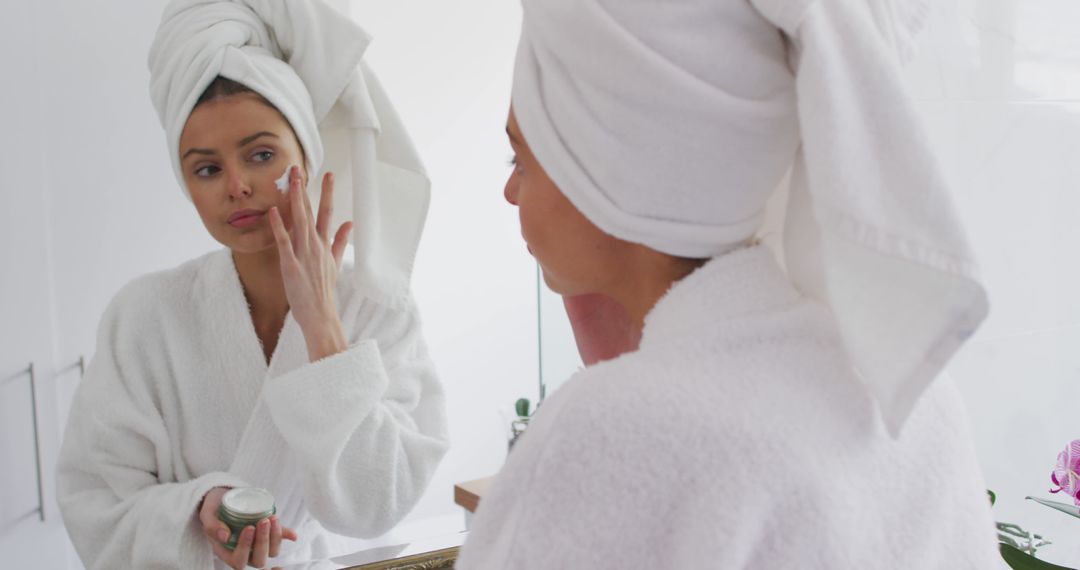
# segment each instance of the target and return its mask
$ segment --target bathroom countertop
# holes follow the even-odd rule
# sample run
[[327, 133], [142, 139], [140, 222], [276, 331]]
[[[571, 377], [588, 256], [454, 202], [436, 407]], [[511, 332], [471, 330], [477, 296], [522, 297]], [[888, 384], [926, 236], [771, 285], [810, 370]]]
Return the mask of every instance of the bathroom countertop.
[[488, 477], [459, 483], [454, 487], [454, 495], [455, 503], [462, 507], [467, 511], [471, 513], [475, 512], [482, 497], [487, 491], [494, 480], [495, 476]]

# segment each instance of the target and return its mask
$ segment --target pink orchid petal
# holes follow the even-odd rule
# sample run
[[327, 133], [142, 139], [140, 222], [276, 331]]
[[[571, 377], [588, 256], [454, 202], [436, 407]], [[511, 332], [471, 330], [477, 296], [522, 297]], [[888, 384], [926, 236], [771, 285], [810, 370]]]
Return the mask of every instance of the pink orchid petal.
[[1076, 504], [1080, 506], [1080, 440], [1074, 440], [1069, 443], [1063, 451], [1058, 454], [1056, 465], [1051, 474], [1051, 479], [1056, 488], [1050, 490], [1051, 493], [1064, 492], [1073, 497]]

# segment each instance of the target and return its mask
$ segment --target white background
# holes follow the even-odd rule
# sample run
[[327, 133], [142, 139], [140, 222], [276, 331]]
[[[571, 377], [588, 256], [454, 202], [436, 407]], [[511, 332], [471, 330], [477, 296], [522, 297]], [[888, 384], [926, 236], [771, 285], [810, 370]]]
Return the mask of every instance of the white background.
[[538, 398], [537, 333], [535, 267], [519, 234], [516, 212], [502, 197], [512, 152], [505, 137], [513, 61], [520, 22], [518, 2], [502, 0], [456, 0], [450, 3], [427, 0], [396, 0], [392, 2], [352, 1], [351, 15], [376, 38], [367, 55], [416, 140], [433, 182], [432, 206], [413, 281], [432, 351], [448, 392], [452, 448], [410, 520], [449, 515], [460, 526], [460, 508], [452, 504], [452, 484], [494, 474], [503, 462], [514, 402], [520, 397]]
[[1056, 543], [1039, 553], [1046, 560], [1074, 568], [1080, 567], [1080, 521], [1023, 499], [1027, 494], [1068, 502], [1070, 498], [1047, 493], [1056, 456], [1072, 439], [1080, 439], [1080, 272], [1080, 118], [1080, 4], [1072, 0], [935, 0], [930, 30], [911, 72], [912, 86], [955, 185], [960, 209], [980, 258], [992, 305], [990, 319], [949, 368], [965, 396], [987, 485], [998, 493], [997, 518], [1045, 535]]

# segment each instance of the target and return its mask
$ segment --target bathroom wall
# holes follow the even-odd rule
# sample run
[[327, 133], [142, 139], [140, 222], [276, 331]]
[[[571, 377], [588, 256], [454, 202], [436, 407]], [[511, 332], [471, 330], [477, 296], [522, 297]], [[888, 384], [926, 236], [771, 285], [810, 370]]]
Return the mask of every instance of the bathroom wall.
[[414, 289], [421, 306], [432, 353], [447, 388], [452, 447], [427, 494], [405, 524], [416, 522], [418, 530], [460, 523], [460, 508], [452, 503], [452, 484], [495, 474], [502, 465], [514, 402], [521, 396], [536, 400], [539, 386], [537, 352], [537, 301], [534, 263], [519, 235], [517, 212], [502, 198], [512, 152], [504, 131], [509, 105], [512, 68], [520, 23], [520, 4], [503, 0], [457, 0], [450, 2], [411, 0], [347, 2], [356, 21], [375, 37], [367, 55], [413, 134], [433, 182], [431, 214], [417, 261]]
[[909, 71], [913, 90], [955, 185], [959, 205], [979, 257], [993, 308], [989, 320], [948, 369], [965, 396], [987, 485], [998, 493], [996, 517], [1049, 537], [1055, 544], [1040, 552], [1042, 558], [1071, 567], [1080, 567], [1080, 521], [1023, 499], [1029, 495], [1069, 501], [1068, 497], [1047, 493], [1056, 456], [1072, 439], [1080, 439], [1080, 425], [1076, 411], [1080, 398], [1080, 191], [1080, 32], [1080, 4], [1071, 0], [934, 0], [934, 11], [921, 53]]

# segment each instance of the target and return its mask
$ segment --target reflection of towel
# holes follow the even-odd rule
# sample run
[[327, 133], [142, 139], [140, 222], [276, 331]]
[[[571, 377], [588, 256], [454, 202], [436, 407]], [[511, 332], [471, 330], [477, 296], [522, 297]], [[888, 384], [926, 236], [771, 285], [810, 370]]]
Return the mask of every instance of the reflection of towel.
[[219, 75], [246, 85], [274, 104], [291, 124], [305, 150], [311, 174], [309, 189], [322, 188], [318, 170], [335, 172], [336, 179], [335, 212], [341, 216], [334, 228], [347, 218], [355, 221], [353, 235], [358, 281], [373, 298], [399, 305], [405, 301], [414, 259], [429, 203], [429, 182], [410, 139], [378, 81], [361, 59], [371, 39], [362, 29], [320, 1], [250, 0], [174, 0], [166, 9], [149, 57], [152, 100], [164, 127], [175, 174], [184, 188], [179, 161], [179, 137], [196, 101], [213, 79]]
[[852, 375], [831, 318], [818, 303], [800, 297], [764, 246], [720, 256], [675, 285], [647, 316], [640, 350], [583, 370], [544, 402], [481, 503], [456, 568], [463, 570], [532, 570], [601, 568], [767, 570], [982, 570], [1000, 567], [992, 519], [958, 391], [946, 379], [927, 389], [898, 438], [891, 437], [880, 422], [872, 396]]
[[611, 235], [680, 257], [714, 257], [751, 238], [761, 226], [768, 198], [794, 164], [792, 194], [786, 219], [785, 254], [791, 278], [803, 291], [825, 302], [836, 316], [850, 358], [875, 395], [888, 427], [896, 435], [920, 394], [982, 320], [987, 310], [984, 291], [976, 280], [973, 257], [954, 214], [946, 183], [930, 150], [900, 76], [898, 54], [910, 54], [912, 37], [926, 12], [924, 0], [675, 0], [525, 0], [523, 27], [514, 80], [513, 108], [531, 150], [560, 189], [592, 222]]

